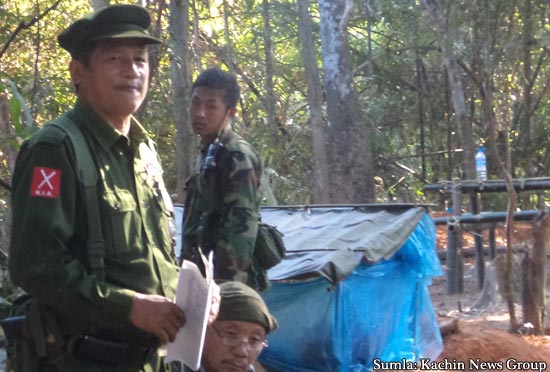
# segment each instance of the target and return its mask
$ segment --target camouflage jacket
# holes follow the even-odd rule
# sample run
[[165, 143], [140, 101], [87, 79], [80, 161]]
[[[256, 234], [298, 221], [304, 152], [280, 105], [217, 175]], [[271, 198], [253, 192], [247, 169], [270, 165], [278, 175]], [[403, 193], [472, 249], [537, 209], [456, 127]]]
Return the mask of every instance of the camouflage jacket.
[[213, 169], [205, 170], [204, 166], [207, 149], [202, 144], [195, 166], [195, 174], [186, 182], [187, 198], [184, 209], [183, 226], [182, 258], [196, 263], [204, 273], [204, 266], [201, 261], [198, 248], [200, 247], [205, 255], [214, 250], [214, 277], [217, 281], [234, 280], [243, 282], [254, 288], [258, 288], [257, 279], [258, 274], [252, 264], [254, 247], [258, 228], [260, 199], [259, 192], [260, 177], [262, 170], [261, 162], [256, 152], [248, 142], [227, 128], [220, 134], [219, 139], [221, 145], [215, 157], [216, 165]]

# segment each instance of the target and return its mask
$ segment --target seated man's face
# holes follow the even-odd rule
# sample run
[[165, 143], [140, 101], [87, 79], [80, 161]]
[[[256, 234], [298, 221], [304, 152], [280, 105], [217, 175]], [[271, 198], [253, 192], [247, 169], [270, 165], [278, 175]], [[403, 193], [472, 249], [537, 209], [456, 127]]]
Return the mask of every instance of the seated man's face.
[[252, 363], [257, 359], [263, 348], [267, 345], [265, 339], [266, 333], [263, 327], [255, 323], [239, 321], [216, 321], [207, 328], [203, 353], [203, 359], [202, 363], [207, 372], [246, 372]]

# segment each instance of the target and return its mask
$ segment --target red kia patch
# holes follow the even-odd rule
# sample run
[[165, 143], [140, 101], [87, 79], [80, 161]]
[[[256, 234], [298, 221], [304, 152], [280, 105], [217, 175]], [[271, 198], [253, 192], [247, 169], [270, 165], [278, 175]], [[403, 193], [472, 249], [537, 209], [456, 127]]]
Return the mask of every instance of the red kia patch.
[[57, 198], [60, 192], [61, 170], [57, 169], [41, 167], [35, 167], [34, 169], [32, 182], [31, 185], [30, 195], [35, 197], [52, 198]]

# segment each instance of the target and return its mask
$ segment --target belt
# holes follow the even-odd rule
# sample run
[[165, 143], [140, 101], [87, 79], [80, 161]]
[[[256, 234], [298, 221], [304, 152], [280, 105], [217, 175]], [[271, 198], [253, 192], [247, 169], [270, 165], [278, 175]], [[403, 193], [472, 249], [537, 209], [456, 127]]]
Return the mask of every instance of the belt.
[[144, 347], [129, 345], [125, 343], [117, 342], [88, 335], [81, 335], [69, 338], [67, 345], [67, 351], [72, 355], [82, 360], [96, 363], [109, 364], [117, 364], [123, 362], [140, 360], [144, 362], [158, 351], [156, 347]]

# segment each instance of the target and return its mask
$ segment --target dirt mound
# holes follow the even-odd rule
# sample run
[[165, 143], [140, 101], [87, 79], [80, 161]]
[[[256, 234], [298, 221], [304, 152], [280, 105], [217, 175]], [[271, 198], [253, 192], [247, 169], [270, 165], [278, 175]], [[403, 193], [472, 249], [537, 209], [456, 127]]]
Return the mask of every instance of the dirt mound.
[[[438, 357], [437, 361], [462, 361], [467, 363], [470, 359], [484, 361], [506, 361], [513, 358], [519, 361], [546, 362], [550, 362], [550, 336], [538, 337], [515, 335], [501, 329], [494, 328], [488, 325], [483, 321], [460, 321], [458, 325], [458, 330], [444, 337], [444, 352]], [[550, 364], [546, 366], [550, 369]], [[502, 370], [510, 370], [505, 368]]]
[[[546, 371], [550, 371], [550, 336], [522, 336], [508, 332], [509, 324], [508, 310], [502, 298], [498, 298], [490, 306], [483, 308], [476, 308], [475, 304], [480, 297], [480, 290], [478, 286], [475, 268], [475, 258], [465, 259], [464, 276], [464, 293], [453, 295], [446, 295], [446, 277], [435, 277], [429, 289], [432, 301], [440, 325], [452, 319], [458, 319], [458, 326], [456, 331], [444, 335], [444, 350], [436, 361], [441, 362], [465, 362], [465, 370], [533, 371], [546, 365]], [[519, 246], [530, 244], [532, 235], [530, 223], [516, 223], [514, 227], [513, 246]], [[438, 225], [437, 230], [437, 250], [441, 252], [446, 249], [447, 241], [447, 230], [445, 225]], [[497, 224], [495, 231], [495, 240], [497, 247], [505, 246], [505, 230], [503, 224]], [[472, 231], [464, 231], [463, 238], [463, 248], [474, 246]], [[483, 362], [501, 362], [493, 365], [494, 369], [477, 367], [470, 362], [476, 360]], [[462, 369], [448, 364], [445, 368], [437, 368], [441, 371]], [[488, 232], [486, 228], [483, 232], [484, 243], [487, 248]], [[522, 362], [533, 362], [533, 364], [518, 365], [508, 364], [514, 361]], [[521, 320], [521, 308], [516, 304], [516, 314]], [[445, 262], [442, 263], [445, 272]], [[550, 275], [550, 261], [548, 271]], [[547, 305], [547, 315], [549, 309]], [[490, 264], [487, 260], [486, 265]]]

